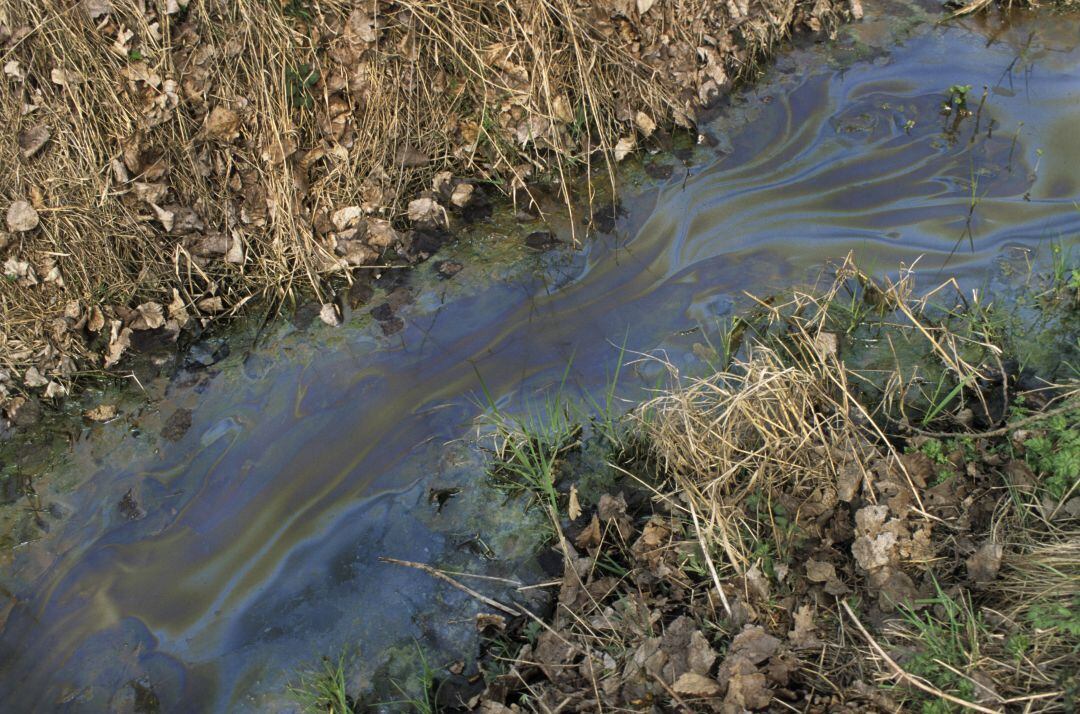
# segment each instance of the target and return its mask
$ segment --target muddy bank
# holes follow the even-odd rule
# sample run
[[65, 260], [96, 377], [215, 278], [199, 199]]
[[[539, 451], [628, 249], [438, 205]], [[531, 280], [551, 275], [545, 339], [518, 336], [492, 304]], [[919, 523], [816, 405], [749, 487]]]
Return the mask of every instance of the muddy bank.
[[50, 0], [0, 9], [0, 47], [5, 59], [0, 105], [6, 131], [0, 147], [1, 260], [5, 280], [0, 281], [0, 396], [11, 419], [28, 393], [58, 400], [86, 373], [122, 370], [120, 361], [142, 331], [172, 336], [209, 321], [312, 297], [327, 306], [323, 318], [333, 323], [342, 318], [331, 298], [362, 266], [408, 265], [426, 257], [426, 231], [486, 215], [492, 197], [508, 197], [536, 212], [536, 193], [551, 191], [576, 211], [568, 190], [574, 178], [610, 167], [640, 146], [669, 147], [673, 129], [687, 130], [739, 80], [753, 76], [760, 59], [793, 32], [828, 34], [843, 18], [861, 15], [859, 2], [662, 2], [546, 3], [463, 0], [435, 4], [405, 0], [332, 3], [314, 1], [144, 4], [127, 0], [94, 0], [71, 5]]
[[[1077, 578], [1080, 574], [1080, 373], [1073, 367], [1062, 382], [1054, 363], [1043, 360], [1038, 374], [1023, 341], [1075, 342], [1080, 329], [1080, 272], [1026, 281], [1019, 291], [1026, 305], [1002, 311], [1041, 328], [1016, 333], [985, 303], [970, 304], [948, 286], [920, 296], [909, 279], [881, 284], [845, 264], [832, 283], [762, 300], [725, 343], [732, 354], [715, 356], [724, 372], [694, 376], [672, 367], [671, 384], [622, 420], [593, 422], [590, 448], [606, 453], [608, 476], [600, 492], [578, 488], [580, 478], [597, 481], [572, 455], [577, 448], [548, 423], [522, 428], [520, 421], [504, 421], [505, 438], [518, 446], [500, 451], [488, 473], [528, 489], [550, 514], [549, 553], [563, 562], [561, 578], [545, 581], [555, 607], [531, 612], [497, 601], [485, 603], [475, 622], [485, 638], [479, 670], [468, 678], [431, 665], [418, 695], [441, 710], [493, 712], [563, 710], [741, 711], [1072, 711], [1080, 699], [1080, 629]], [[519, 468], [521, 451], [544, 454]], [[1060, 359], [1074, 362], [1080, 350], [1075, 344]], [[898, 346], [884, 356], [881, 343]]]
[[[0, 638], [0, 700], [22, 709], [102, 710], [150, 687], [164, 709], [289, 709], [286, 685], [325, 654], [354, 653], [356, 686], [372, 680], [388, 647], [411, 657], [415, 640], [445, 648], [430, 660], [443, 665], [462, 657], [476, 637], [472, 599], [422, 573], [380, 563], [379, 555], [516, 579], [530, 571], [526, 534], [514, 534], [524, 504], [492, 498], [483, 483], [483, 455], [444, 447], [470, 437], [487, 389], [501, 409], [513, 412], [566, 379], [566, 393], [602, 393], [624, 343], [629, 352], [665, 351], [678, 365], [706, 365], [723, 325], [745, 300], [743, 289], [762, 295], [818, 272], [823, 259], [853, 248], [890, 267], [923, 254], [921, 275], [944, 266], [969, 290], [1009, 269], [1051, 258], [1050, 241], [1078, 234], [1071, 142], [1058, 140], [1075, 104], [1077, 41], [1060, 18], [989, 18], [941, 28], [919, 27], [921, 11], [889, 7], [908, 33], [903, 47], [894, 47], [890, 21], [873, 19], [839, 41], [832, 54], [809, 48], [784, 57], [759, 87], [733, 100], [702, 143], [628, 164], [621, 206], [583, 250], [537, 253], [530, 246], [573, 240], [567, 223], [536, 221], [522, 231], [515, 216], [497, 213], [400, 281], [391, 270], [334, 330], [309, 309], [232, 346], [229, 356], [205, 369], [140, 381], [150, 394], [129, 405], [107, 395], [101, 403], [118, 407], [118, 419], [77, 429], [36, 493], [43, 509], [33, 510], [18, 492], [17, 513], [40, 517], [7, 554], [4, 587], [12, 594]], [[978, 123], [969, 116], [952, 135], [953, 120], [940, 114], [952, 84], [994, 87]], [[662, 373], [644, 364], [624, 370], [621, 396], [636, 400]], [[486, 548], [473, 537], [496, 510], [507, 531]], [[973, 253], [967, 241], [973, 167], [978, 183]], [[431, 492], [462, 488], [440, 507]], [[463, 265], [452, 278], [437, 266]], [[443, 604], [463, 617], [447, 621]]]

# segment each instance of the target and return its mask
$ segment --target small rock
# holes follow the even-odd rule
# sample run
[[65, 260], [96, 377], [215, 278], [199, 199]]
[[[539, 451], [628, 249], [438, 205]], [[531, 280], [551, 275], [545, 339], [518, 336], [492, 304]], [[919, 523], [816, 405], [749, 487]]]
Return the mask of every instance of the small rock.
[[463, 265], [459, 262], [446, 260], [435, 263], [435, 267], [439, 275], [440, 279], [447, 279], [453, 277], [463, 269]]
[[536, 231], [526, 236], [525, 243], [528, 248], [539, 251], [547, 251], [561, 244], [557, 237], [552, 233], [548, 231]]
[[168, 441], [178, 442], [190, 428], [192, 423], [192, 413], [189, 409], [181, 408], [174, 411], [161, 430], [160, 435]]
[[122, 515], [129, 520], [138, 520], [145, 517], [146, 513], [139, 503], [134, 494], [134, 488], [128, 490], [118, 504], [119, 509]]

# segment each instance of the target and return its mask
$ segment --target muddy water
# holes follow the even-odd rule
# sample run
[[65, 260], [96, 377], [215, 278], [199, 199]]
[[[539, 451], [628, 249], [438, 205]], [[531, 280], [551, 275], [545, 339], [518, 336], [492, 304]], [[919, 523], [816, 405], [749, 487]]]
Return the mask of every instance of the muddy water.
[[[487, 226], [454, 249], [468, 267], [451, 281], [439, 282], [428, 265], [394, 293], [404, 330], [390, 335], [362, 314], [342, 328], [279, 326], [258, 344], [211, 368], [147, 384], [153, 399], [127, 405], [123, 418], [79, 436], [48, 483], [49, 532], [13, 550], [2, 580], [12, 595], [0, 635], [0, 708], [4, 711], [94, 711], [162, 708], [168, 711], [283, 710], [282, 689], [297, 667], [349, 647], [358, 652], [361, 674], [371, 675], [381, 651], [419, 638], [454, 656], [467, 640], [469, 599], [417, 573], [377, 562], [381, 555], [523, 578], [534, 574], [518, 504], [501, 504], [477, 483], [481, 458], [466, 440], [481, 386], [511, 406], [558, 380], [569, 362], [572, 388], [587, 390], [603, 385], [624, 339], [631, 350], [663, 349], [677, 361], [693, 365], [694, 329], [729, 314], [744, 289], [764, 293], [806, 277], [849, 250], [884, 267], [918, 259], [931, 276], [941, 267], [976, 286], [989, 280], [998, 262], [1022, 249], [1046, 253], [1049, 241], [1079, 236], [1080, 24], [1075, 16], [1026, 15], [934, 27], [909, 7], [890, 7], [891, 20], [869, 18], [831, 48], [808, 48], [785, 54], [757, 89], [737, 97], [707, 129], [703, 143], [685, 160], [661, 154], [626, 188], [623, 213], [613, 228], [577, 253], [477, 261], [508, 239], [499, 225]], [[990, 90], [981, 114], [956, 126], [938, 110], [952, 84], [972, 85], [969, 102], [976, 107], [984, 84]], [[171, 440], [158, 435], [177, 409], [191, 409], [191, 427]], [[462, 487], [440, 512], [428, 500], [429, 487]], [[648, 384], [654, 375], [642, 372], [627, 382]]]

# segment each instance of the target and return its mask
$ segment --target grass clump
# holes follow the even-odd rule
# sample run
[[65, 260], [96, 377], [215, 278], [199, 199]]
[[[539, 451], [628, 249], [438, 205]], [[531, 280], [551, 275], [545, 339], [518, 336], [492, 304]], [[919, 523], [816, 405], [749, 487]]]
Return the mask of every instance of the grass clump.
[[345, 671], [347, 664], [346, 659], [343, 654], [335, 661], [323, 656], [320, 668], [300, 673], [298, 681], [295, 685], [289, 685], [288, 690], [304, 711], [310, 714], [355, 714], [358, 710], [355, 702], [346, 690], [347, 685]]

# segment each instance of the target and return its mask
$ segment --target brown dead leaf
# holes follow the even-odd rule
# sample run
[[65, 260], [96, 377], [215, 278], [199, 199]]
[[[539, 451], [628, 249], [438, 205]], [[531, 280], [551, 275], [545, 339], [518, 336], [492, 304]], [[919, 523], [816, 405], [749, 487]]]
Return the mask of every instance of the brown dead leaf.
[[475, 618], [476, 629], [481, 632], [488, 629], [493, 629], [499, 631], [505, 630], [506, 626], [506, 619], [501, 615], [489, 613], [478, 613]]
[[656, 131], [656, 124], [651, 117], [643, 112], [639, 111], [635, 114], [634, 121], [635, 125], [644, 137], [648, 138]]
[[39, 217], [37, 212], [31, 204], [24, 200], [19, 200], [12, 203], [9, 207], [6, 214], [6, 221], [9, 232], [27, 232], [36, 228], [39, 224]]
[[49, 380], [43, 376], [36, 366], [31, 366], [24, 372], [23, 380], [26, 385], [31, 388], [35, 388], [42, 387], [48, 384]]
[[331, 215], [331, 221], [339, 232], [347, 229], [356, 227], [358, 223], [363, 216], [363, 210], [358, 206], [347, 206], [334, 211]]
[[221, 105], [215, 107], [206, 117], [203, 128], [203, 134], [206, 138], [226, 141], [230, 141], [239, 136], [240, 119], [236, 112]]
[[135, 309], [134, 314], [129, 326], [131, 329], [140, 331], [157, 329], [163, 326], [165, 322], [163, 308], [159, 303], [153, 302], [139, 304]]
[[425, 197], [409, 201], [407, 214], [410, 221], [417, 223], [438, 224], [445, 223], [445, 211], [434, 199]]
[[719, 696], [722, 690], [719, 684], [711, 678], [695, 672], [686, 672], [680, 676], [672, 686], [673, 690], [678, 694], [691, 697], [706, 698]]
[[571, 521], [575, 520], [581, 516], [582, 512], [579, 501], [577, 487], [576, 485], [572, 485], [569, 495], [569, 500], [567, 512], [568, 517]]
[[634, 151], [637, 145], [636, 137], [630, 136], [620, 138], [616, 144], [613, 150], [614, 157], [617, 162], [621, 161], [627, 156]]
[[332, 303], [327, 303], [322, 305], [319, 316], [322, 321], [328, 325], [333, 326], [340, 325], [341, 321], [336, 305]]
[[85, 417], [91, 421], [104, 422], [113, 419], [117, 414], [117, 407], [114, 405], [103, 404], [83, 412]]
[[586, 550], [600, 546], [602, 535], [599, 518], [594, 514], [588, 526], [578, 534], [574, 541], [574, 545], [580, 550]]
[[462, 182], [458, 184], [454, 189], [451, 195], [450, 202], [455, 206], [460, 208], [466, 206], [469, 202], [474, 192], [474, 188], [472, 184]]
[[799, 607], [793, 614], [793, 629], [788, 632], [788, 638], [792, 646], [797, 649], [812, 649], [821, 645], [821, 640], [817, 637], [814, 619], [814, 609], [812, 605], [806, 604]]
[[20, 133], [18, 139], [18, 143], [21, 153], [24, 158], [30, 158], [44, 147], [51, 137], [51, 130], [44, 124], [39, 124], [29, 129]]
[[976, 583], [990, 583], [996, 578], [1001, 565], [1003, 554], [1003, 547], [999, 544], [991, 542], [986, 542], [973, 554], [966, 561], [966, 566], [969, 577]]

